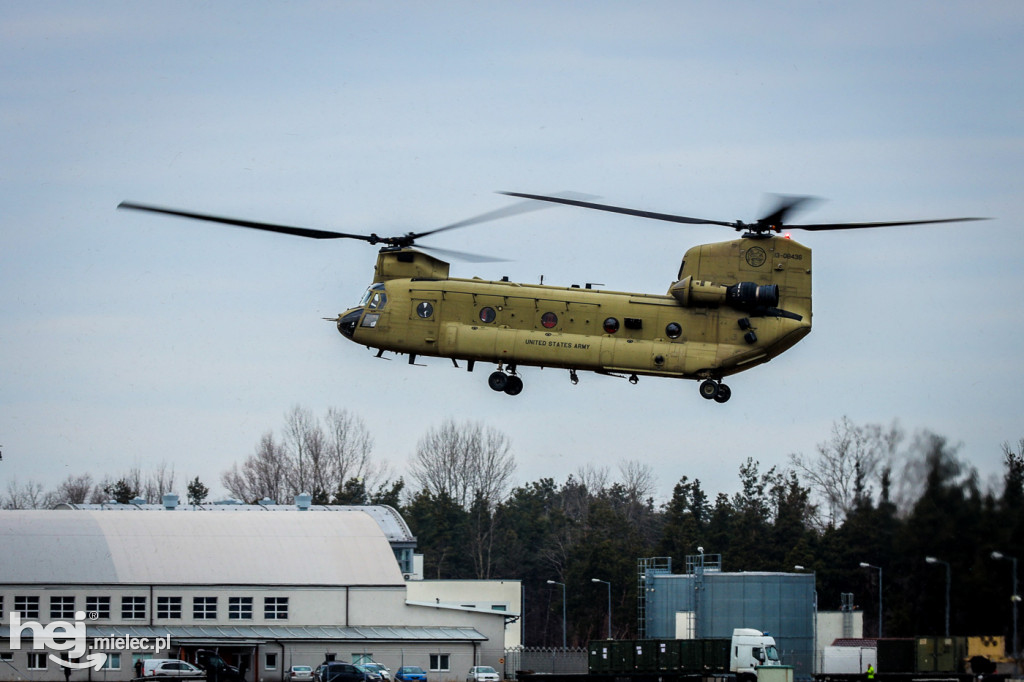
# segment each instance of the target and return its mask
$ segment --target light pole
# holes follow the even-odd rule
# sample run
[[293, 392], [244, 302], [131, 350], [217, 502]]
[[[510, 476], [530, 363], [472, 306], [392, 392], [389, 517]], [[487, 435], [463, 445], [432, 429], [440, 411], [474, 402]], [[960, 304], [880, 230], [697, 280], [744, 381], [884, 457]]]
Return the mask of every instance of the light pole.
[[1012, 592], [1011, 596], [1013, 625], [1013, 639], [1012, 646], [1015, 665], [1019, 665], [1020, 651], [1018, 644], [1018, 605], [1021, 600], [1021, 597], [1018, 592], [1017, 573], [1017, 558], [1005, 555], [998, 551], [992, 551], [991, 556], [995, 560], [1004, 559], [1012, 561]]
[[611, 609], [611, 586], [610, 582], [598, 579], [591, 579], [592, 583], [602, 583], [607, 586], [608, 596], [607, 618], [608, 620], [607, 633], [608, 631], [607, 639], [612, 640], [612, 631], [611, 618], [612, 614]]
[[562, 588], [562, 639], [563, 643], [562, 646], [563, 650], [567, 649], [566, 640], [566, 587], [564, 583], [551, 580], [547, 580], [547, 583], [553, 585], [560, 585]]
[[945, 619], [945, 636], [949, 637], [950, 605], [951, 569], [950, 564], [947, 562], [930, 556], [925, 558], [925, 561], [930, 564], [943, 564], [946, 569], [946, 596]]
[[860, 562], [859, 566], [863, 568], [875, 569], [879, 572], [878, 585], [878, 621], [877, 634], [880, 640], [883, 636], [883, 628], [882, 624], [883, 620], [882, 583], [883, 575], [883, 571], [881, 567], [864, 562]]

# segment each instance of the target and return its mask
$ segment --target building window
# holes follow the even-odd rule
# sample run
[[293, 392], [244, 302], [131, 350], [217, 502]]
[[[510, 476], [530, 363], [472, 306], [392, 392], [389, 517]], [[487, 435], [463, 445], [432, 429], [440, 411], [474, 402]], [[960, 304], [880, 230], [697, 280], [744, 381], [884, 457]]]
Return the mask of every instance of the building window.
[[14, 611], [20, 614], [23, 619], [39, 619], [39, 596], [14, 596]]
[[429, 669], [433, 672], [445, 672], [450, 670], [449, 661], [449, 654], [446, 653], [442, 654], [429, 654]]
[[157, 599], [157, 610], [156, 617], [167, 619], [180, 619], [182, 616], [182, 598], [179, 596], [159, 596]]
[[107, 653], [106, 659], [101, 668], [104, 670], [121, 670], [121, 654], [117, 652], [113, 653]]
[[4, 596], [0, 595], [0, 619], [2, 619], [4, 614], [3, 611], [3, 597]]
[[27, 668], [30, 670], [47, 670], [47, 653], [42, 653], [30, 652], [27, 654], [28, 658], [28, 663]]
[[266, 653], [265, 656], [265, 661], [264, 670], [277, 670], [277, 653]]
[[229, 619], [234, 620], [251, 620], [253, 616], [253, 601], [252, 597], [229, 597]]
[[217, 618], [217, 597], [193, 597], [193, 618], [198, 620], [213, 619]]
[[374, 662], [373, 655], [372, 653], [368, 653], [364, 652], [354, 653], [352, 655], [352, 663], [360, 665], [366, 663], [370, 663]]
[[0, 652], [0, 661], [10, 662], [13, 661], [13, 652]]
[[126, 620], [141, 619], [146, 619], [146, 596], [126, 596], [121, 598], [121, 618]]
[[86, 607], [87, 617], [91, 619], [110, 619], [111, 599], [109, 596], [86, 596]]
[[288, 618], [288, 603], [289, 599], [286, 597], [266, 597], [264, 600], [264, 617], [268, 620], [283, 620]]
[[51, 596], [49, 600], [50, 608], [50, 618], [54, 620], [74, 620], [75, 614], [75, 600], [74, 596]]

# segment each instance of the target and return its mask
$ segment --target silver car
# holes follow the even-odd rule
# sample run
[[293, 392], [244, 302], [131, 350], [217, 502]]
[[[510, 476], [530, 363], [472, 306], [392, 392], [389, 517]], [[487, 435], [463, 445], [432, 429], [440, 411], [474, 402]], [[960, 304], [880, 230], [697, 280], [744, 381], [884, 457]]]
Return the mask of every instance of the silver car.
[[489, 666], [475, 666], [470, 669], [465, 682], [500, 682], [500, 676], [495, 669]]

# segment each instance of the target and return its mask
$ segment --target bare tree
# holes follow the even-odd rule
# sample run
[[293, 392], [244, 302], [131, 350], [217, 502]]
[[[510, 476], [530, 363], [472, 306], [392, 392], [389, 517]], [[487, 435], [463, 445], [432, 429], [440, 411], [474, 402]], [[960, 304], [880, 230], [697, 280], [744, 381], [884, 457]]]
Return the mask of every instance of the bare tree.
[[264, 434], [255, 454], [222, 474], [222, 483], [234, 497], [249, 501], [266, 497], [282, 502], [299, 493], [312, 493], [315, 503], [325, 504], [339, 498], [353, 481], [368, 490], [380, 485], [389, 472], [387, 464], [372, 459], [373, 439], [363, 420], [345, 410], [330, 408], [323, 420], [317, 419], [310, 410], [296, 406], [286, 416], [283, 437], [278, 441], [271, 431]]
[[323, 432], [311, 411], [296, 405], [286, 417], [284, 441], [289, 458], [289, 466], [286, 471], [289, 488], [293, 491], [315, 493], [323, 481], [323, 473], [320, 469], [323, 465], [324, 443]]
[[504, 500], [511, 485], [516, 466], [509, 439], [501, 432], [474, 422], [457, 423], [449, 419], [436, 429], [431, 429], [418, 443], [416, 452], [409, 466], [410, 475], [423, 488], [435, 495], [446, 494], [467, 511], [476, 500], [483, 500], [490, 508]]
[[59, 503], [81, 504], [85, 503], [89, 500], [89, 496], [93, 489], [93, 480], [91, 474], [86, 473], [78, 476], [69, 475], [58, 487], [55, 493], [55, 497]]
[[175, 479], [174, 468], [172, 464], [169, 468], [166, 462], [161, 462], [158, 468], [149, 474], [145, 481], [136, 489], [140, 490], [140, 496], [146, 499], [150, 503], [156, 504], [161, 503], [162, 499], [165, 494], [173, 492]]
[[656, 491], [656, 478], [650, 464], [640, 462], [636, 460], [623, 460], [618, 464], [624, 490], [625, 490], [631, 502], [643, 502], [653, 496]]
[[895, 424], [887, 429], [877, 425], [856, 426], [845, 415], [839, 422], [833, 423], [831, 440], [817, 444], [817, 457], [807, 457], [801, 454], [790, 454], [790, 461], [792, 466], [822, 500], [829, 514], [828, 523], [841, 524], [860, 496], [870, 496], [868, 485], [878, 477], [884, 468], [890, 466], [904, 434]]
[[287, 454], [282, 446], [277, 443], [271, 431], [263, 435], [254, 455], [249, 456], [240, 467], [236, 464], [221, 476], [222, 483], [232, 496], [238, 499], [251, 502], [267, 498], [283, 503], [283, 497], [291, 492], [287, 486], [286, 474], [289, 464]]
[[388, 474], [388, 466], [382, 462], [376, 462], [372, 459], [373, 439], [364, 422], [358, 417], [345, 410], [330, 408], [326, 415], [326, 446], [332, 483], [329, 489], [340, 492], [347, 483], [353, 480], [359, 481], [367, 491], [380, 485]]
[[16, 479], [12, 478], [7, 485], [7, 493], [3, 499], [2, 508], [7, 509], [48, 509], [56, 503], [54, 493], [45, 493], [42, 484], [31, 480], [20, 486]]

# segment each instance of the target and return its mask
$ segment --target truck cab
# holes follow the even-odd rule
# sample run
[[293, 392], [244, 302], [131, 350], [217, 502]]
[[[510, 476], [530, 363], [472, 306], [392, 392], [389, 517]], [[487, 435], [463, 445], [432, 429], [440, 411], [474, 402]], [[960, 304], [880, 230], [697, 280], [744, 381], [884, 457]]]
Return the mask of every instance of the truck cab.
[[755, 629], [743, 628], [738, 628], [733, 630], [730, 655], [730, 671], [734, 672], [740, 682], [756, 680], [756, 669], [760, 666], [777, 666], [781, 664], [774, 638], [767, 634]]

